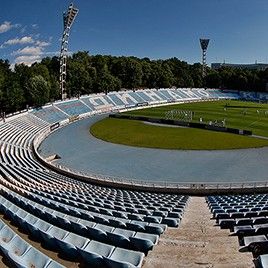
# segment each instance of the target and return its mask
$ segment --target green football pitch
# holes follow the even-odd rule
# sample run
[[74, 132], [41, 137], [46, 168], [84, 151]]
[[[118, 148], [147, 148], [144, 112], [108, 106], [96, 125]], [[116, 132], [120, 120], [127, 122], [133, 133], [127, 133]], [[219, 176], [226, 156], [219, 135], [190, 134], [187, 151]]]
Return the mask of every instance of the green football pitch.
[[[198, 149], [202, 150], [250, 148], [268, 146], [268, 140], [254, 137], [218, 132], [193, 128], [171, 127], [147, 124], [141, 121], [111, 118], [107, 118], [98, 122], [91, 127], [90, 131], [92, 135], [105, 141], [133, 146], [154, 148], [171, 149]], [[181, 120], [189, 120], [190, 113], [192, 122], [200, 122], [201, 119], [203, 123], [212, 124], [223, 124], [227, 127], [253, 131], [253, 135], [259, 136], [268, 137], [268, 104], [261, 104], [253, 102], [247, 102], [226, 100], [222, 101], [190, 103], [172, 105], [136, 110], [129, 112], [123, 114], [161, 118], [169, 118]]]

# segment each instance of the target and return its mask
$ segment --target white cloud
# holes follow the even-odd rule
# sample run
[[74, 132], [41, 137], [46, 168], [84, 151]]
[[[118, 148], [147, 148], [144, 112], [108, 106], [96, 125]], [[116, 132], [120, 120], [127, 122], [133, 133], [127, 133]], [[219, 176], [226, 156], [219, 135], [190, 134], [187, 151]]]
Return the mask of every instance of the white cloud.
[[47, 47], [51, 45], [52, 37], [50, 36], [48, 40], [41, 40], [40, 33], [26, 35], [25, 33], [28, 29], [37, 30], [40, 26], [37, 24], [25, 25], [25, 26], [18, 24], [13, 24], [9, 21], [4, 21], [0, 26], [0, 34], [9, 31], [13, 28], [20, 28], [20, 34], [22, 34], [22, 37], [18, 37], [12, 38], [6, 41], [0, 45], [0, 49], [7, 48], [5, 47], [18, 45], [16, 46], [27, 45], [12, 52], [12, 53], [8, 55], [11, 55], [15, 57], [13, 64], [19, 64], [23, 63], [27, 65], [31, 65], [35, 62], [39, 62], [45, 55], [54, 54], [56, 53], [52, 52], [46, 52]]
[[27, 26], [27, 25], [23, 27], [22, 28], [20, 31], [21, 34], [24, 34], [26, 32]]
[[0, 33], [3, 33], [9, 31], [12, 27], [11, 23], [6, 21], [4, 23], [0, 25]]
[[38, 46], [43, 47], [51, 45], [50, 44], [50, 42], [48, 42], [37, 40], [35, 44]]
[[39, 46], [27, 46], [23, 48], [13, 52], [13, 55], [41, 55], [42, 53], [43, 48]]
[[35, 62], [40, 62], [41, 60], [41, 55], [24, 55], [17, 57], [15, 60], [15, 64], [20, 64], [24, 63], [24, 64], [29, 66], [33, 64]]
[[21, 49], [19, 49], [13, 52], [12, 54], [17, 56], [15, 59], [15, 63], [18, 64], [24, 63], [25, 65], [29, 65], [29, 66], [35, 62], [40, 62], [42, 58], [42, 56], [46, 55], [46, 52], [44, 52], [46, 46], [50, 45], [51, 44], [46, 42], [40, 41], [39, 40], [34, 43], [36, 45], [31, 46], [27, 46]]
[[47, 46], [48, 47], [51, 43], [51, 39], [50, 37], [48, 41], [39, 40], [37, 35], [33, 35], [35, 36], [25, 36], [21, 38], [17, 38], [9, 40], [4, 43], [5, 45], [18, 44], [16, 45], [27, 44], [31, 44], [33, 45], [28, 45], [22, 48], [13, 51], [11, 55], [15, 56], [14, 64], [19, 64], [23, 63], [27, 65], [31, 65], [35, 62], [40, 62], [42, 58], [43, 57], [48, 54], [51, 54], [45, 51]]
[[38, 24], [33, 24], [31, 25], [33, 29], [38, 29], [39, 28]]
[[28, 36], [25, 36], [21, 38], [16, 38], [8, 40], [5, 43], [4, 41], [4, 45], [10, 45], [23, 44], [34, 43], [34, 39], [33, 41], [32, 37]]
[[34, 44], [38, 47], [45, 47], [50, 45], [52, 43], [48, 42], [39, 40], [35, 40], [30, 36], [23, 36], [25, 37], [10, 39], [8, 40], [1, 45], [0, 48], [3, 48], [8, 45], [18, 45], [29, 44], [36, 43]]
[[[60, 56], [60, 52], [58, 51], [46, 51], [48, 52], [43, 52], [42, 56], [43, 55], [48, 56]], [[69, 55], [69, 52], [68, 53]]]
[[0, 33], [3, 33], [8, 31], [13, 28], [16, 28], [20, 27], [20, 24], [11, 24], [11, 22], [5, 21], [4, 23], [0, 24]]

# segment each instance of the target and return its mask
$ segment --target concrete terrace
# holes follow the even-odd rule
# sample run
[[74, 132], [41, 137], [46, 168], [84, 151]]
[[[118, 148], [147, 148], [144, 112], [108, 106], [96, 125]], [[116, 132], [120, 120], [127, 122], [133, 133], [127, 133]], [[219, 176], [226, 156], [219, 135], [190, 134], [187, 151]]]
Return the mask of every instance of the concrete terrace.
[[213, 268], [211, 267], [226, 268], [233, 267], [237, 268], [254, 267], [251, 253], [241, 253], [238, 251], [239, 247], [238, 238], [235, 236], [230, 236], [229, 228], [224, 230], [215, 225], [215, 220], [211, 219], [211, 214], [209, 210], [204, 197], [191, 197], [185, 212], [179, 228], [169, 228], [161, 237], [158, 244], [153, 251], [151, 251], [145, 259], [144, 268], [158, 268], [163, 267], [167, 268], [182, 267], [189, 267], [193, 268], [196, 267]]

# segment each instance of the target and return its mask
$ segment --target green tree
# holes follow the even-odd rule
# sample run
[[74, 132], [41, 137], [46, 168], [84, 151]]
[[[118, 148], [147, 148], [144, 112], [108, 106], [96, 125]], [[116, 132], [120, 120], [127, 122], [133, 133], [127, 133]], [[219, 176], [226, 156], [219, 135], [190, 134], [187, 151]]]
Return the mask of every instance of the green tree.
[[41, 106], [48, 102], [49, 102], [49, 98], [50, 86], [49, 82], [46, 81], [41, 75], [37, 75], [30, 78], [28, 85], [28, 88], [30, 95], [31, 96], [33, 105], [37, 106]]
[[99, 76], [97, 80], [96, 87], [101, 91], [105, 92], [106, 94], [110, 91], [115, 91], [120, 90], [121, 86], [121, 82], [119, 78], [115, 77], [109, 73], [107, 66], [104, 66], [104, 67]]
[[6, 99], [7, 84], [10, 78], [12, 73], [11, 72], [9, 62], [6, 60], [0, 60], [0, 108], [0, 112], [7, 108]]
[[16, 63], [14, 70], [16, 78], [15, 78], [18, 82], [19, 83], [21, 88], [23, 91], [24, 98], [26, 103], [31, 106], [33, 105], [31, 96], [28, 89], [28, 85], [29, 81], [32, 76], [32, 72], [31, 67], [27, 66], [23, 64], [19, 64], [18, 66]]
[[145, 87], [149, 87], [150, 83], [151, 75], [152, 71], [152, 67], [149, 59], [143, 59], [141, 63], [142, 69], [142, 86]]
[[221, 84], [221, 78], [218, 72], [213, 71], [208, 74], [207, 75], [205, 81], [205, 83], [206, 87], [211, 88], [219, 88]]
[[174, 77], [170, 67], [168, 63], [164, 62], [161, 67], [161, 70], [159, 74], [158, 74], [159, 76], [158, 87], [163, 88], [169, 88], [173, 86], [174, 84]]
[[141, 81], [142, 83], [142, 67], [140, 63], [136, 60], [131, 58], [128, 58], [126, 61], [126, 71], [125, 82], [126, 87], [130, 89], [134, 89], [142, 86]]
[[13, 79], [9, 81], [7, 87], [6, 100], [8, 107], [7, 111], [10, 112], [12, 112], [20, 110], [25, 108], [25, 101], [23, 89], [21, 87], [18, 81], [14, 79]]
[[61, 95], [60, 89], [60, 85], [58, 80], [56, 76], [55, 75], [51, 75], [50, 78], [50, 94], [49, 92], [50, 101], [54, 101], [60, 99], [60, 93]]
[[[69, 91], [69, 96], [74, 96], [78, 94], [85, 94], [101, 92], [101, 91], [108, 92], [112, 90], [119, 90], [123, 88], [135, 89], [136, 88], [150, 88], [169, 87], [173, 86], [180, 87], [203, 87], [202, 66], [199, 62], [192, 65], [175, 57], [164, 60], [151, 60], [147, 58], [140, 59], [135, 57], [116, 57], [108, 55], [89, 55], [88, 51], [80, 51], [67, 58], [67, 88]], [[31, 66], [27, 66], [23, 64], [15, 65], [14, 70], [11, 70], [8, 60], [0, 60], [0, 111], [11, 112], [25, 107], [25, 104], [34, 105], [40, 105], [51, 100], [55, 100], [60, 98], [59, 80], [59, 72], [60, 66], [58, 57], [46, 57], [39, 63], [35, 63]], [[223, 67], [217, 70], [213, 70], [208, 67], [205, 82], [208, 87], [220, 87], [230, 89], [257, 91], [264, 91], [268, 82], [268, 69], [263, 71]]]

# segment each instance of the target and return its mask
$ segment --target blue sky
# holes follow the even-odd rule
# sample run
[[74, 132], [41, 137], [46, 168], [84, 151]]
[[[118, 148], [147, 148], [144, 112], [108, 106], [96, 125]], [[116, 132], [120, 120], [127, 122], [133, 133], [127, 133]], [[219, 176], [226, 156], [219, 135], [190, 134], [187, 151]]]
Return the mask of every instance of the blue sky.
[[[79, 8], [79, 13], [73, 26], [70, 37], [69, 50], [73, 52], [80, 50], [85, 50], [94, 55], [98, 54], [121, 55], [143, 57], [154, 59], [176, 57], [191, 63], [200, 61], [201, 55], [199, 43], [199, 37], [206, 37], [212, 39], [209, 45], [207, 59], [208, 63], [215, 62], [247, 63], [260, 62], [268, 62], [268, 0], [262, 0], [115, 0], [74, 0], [74, 5]], [[63, 29], [62, 14], [67, 8], [70, 2], [65, 0], [1, 0], [0, 27], [0, 58], [7, 59], [13, 64], [22, 62], [29, 64], [35, 61], [39, 61], [42, 57], [55, 55], [60, 48], [60, 39]]]

